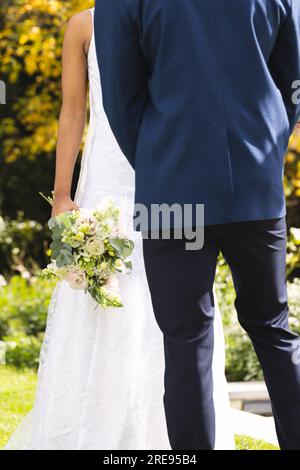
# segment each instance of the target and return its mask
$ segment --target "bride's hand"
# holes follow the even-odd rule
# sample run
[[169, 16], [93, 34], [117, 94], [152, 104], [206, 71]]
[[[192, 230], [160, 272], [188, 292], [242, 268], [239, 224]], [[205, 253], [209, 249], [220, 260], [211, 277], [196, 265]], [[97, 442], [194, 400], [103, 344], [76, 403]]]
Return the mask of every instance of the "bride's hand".
[[54, 204], [52, 210], [51, 216], [54, 217], [64, 212], [69, 211], [77, 210], [80, 208], [79, 207], [70, 197], [66, 196], [55, 196], [54, 199]]

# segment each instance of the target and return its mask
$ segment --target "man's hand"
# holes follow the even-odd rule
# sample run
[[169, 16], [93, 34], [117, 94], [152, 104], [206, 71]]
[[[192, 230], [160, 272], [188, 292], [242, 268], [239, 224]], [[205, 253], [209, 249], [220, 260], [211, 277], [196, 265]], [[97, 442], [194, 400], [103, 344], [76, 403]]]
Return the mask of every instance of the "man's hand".
[[79, 206], [68, 196], [54, 196], [54, 204], [52, 210], [52, 217], [54, 217], [64, 212], [69, 211], [78, 210]]

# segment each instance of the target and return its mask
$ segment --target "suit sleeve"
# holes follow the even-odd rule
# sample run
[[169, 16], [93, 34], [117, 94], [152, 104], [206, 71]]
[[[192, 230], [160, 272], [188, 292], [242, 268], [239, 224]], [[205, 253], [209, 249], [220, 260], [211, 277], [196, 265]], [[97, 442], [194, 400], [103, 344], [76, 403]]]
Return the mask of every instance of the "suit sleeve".
[[300, 94], [295, 92], [297, 87], [299, 91], [300, 69], [300, 0], [291, 0], [291, 6], [289, 15], [280, 29], [276, 43], [270, 61], [270, 69], [274, 80], [282, 95], [290, 122], [291, 133], [300, 117]]
[[113, 132], [121, 149], [133, 168], [135, 167], [135, 159], [139, 130], [147, 100], [147, 71], [139, 44], [138, 29], [132, 17], [124, 0], [97, 0], [95, 12], [95, 35], [97, 55], [102, 85], [103, 105]]

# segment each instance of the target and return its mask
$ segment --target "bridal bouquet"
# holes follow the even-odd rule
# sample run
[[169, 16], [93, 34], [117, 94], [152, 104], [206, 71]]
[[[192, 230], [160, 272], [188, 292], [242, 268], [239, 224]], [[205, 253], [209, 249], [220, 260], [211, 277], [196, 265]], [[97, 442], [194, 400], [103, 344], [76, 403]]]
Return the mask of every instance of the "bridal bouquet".
[[104, 201], [98, 210], [83, 209], [63, 213], [51, 219], [48, 224], [52, 233], [51, 254], [51, 263], [41, 272], [41, 277], [46, 278], [56, 277], [58, 280], [66, 280], [73, 289], [82, 290], [91, 295], [94, 300], [103, 307], [122, 307], [118, 285], [117, 273], [131, 273], [132, 265], [128, 258], [132, 253], [134, 246], [132, 241], [120, 234], [119, 223], [119, 211], [112, 201]]

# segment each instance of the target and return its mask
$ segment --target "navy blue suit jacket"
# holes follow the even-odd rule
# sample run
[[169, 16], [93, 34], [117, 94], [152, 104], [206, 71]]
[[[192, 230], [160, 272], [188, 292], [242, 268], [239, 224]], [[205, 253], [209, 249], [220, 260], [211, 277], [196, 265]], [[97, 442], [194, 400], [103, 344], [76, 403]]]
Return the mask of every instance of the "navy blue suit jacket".
[[95, 37], [103, 91], [103, 103], [112, 129], [123, 152], [136, 171], [136, 202], [146, 204], [156, 203], [205, 204], [205, 223], [210, 224], [276, 218], [286, 215], [282, 181], [284, 157], [290, 135], [299, 116], [300, 106], [292, 101], [293, 82], [300, 79], [300, 0], [97, 0], [95, 14]]

